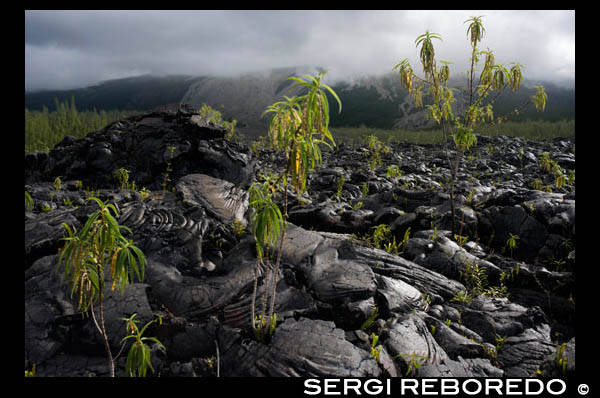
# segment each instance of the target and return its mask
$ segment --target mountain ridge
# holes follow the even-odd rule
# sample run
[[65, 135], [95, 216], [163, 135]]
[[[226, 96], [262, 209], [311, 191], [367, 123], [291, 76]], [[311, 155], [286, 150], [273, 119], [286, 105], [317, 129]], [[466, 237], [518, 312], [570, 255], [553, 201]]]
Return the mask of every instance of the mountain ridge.
[[[263, 135], [268, 125], [268, 117], [262, 116], [266, 107], [286, 96], [297, 95], [300, 91], [288, 77], [315, 73], [323, 68], [304, 66], [278, 68], [262, 71], [249, 72], [231, 77], [179, 75], [145, 75], [104, 81], [90, 86], [72, 90], [50, 90], [25, 93], [25, 108], [32, 110], [41, 110], [44, 106], [53, 111], [55, 98], [60, 102], [74, 100], [79, 110], [134, 110], [145, 111], [164, 104], [182, 102], [198, 108], [204, 103], [221, 112], [225, 119], [238, 121], [237, 129], [249, 137]], [[399, 74], [391, 73], [381, 75], [366, 75], [357, 77], [349, 81], [339, 79], [329, 83], [324, 76], [324, 81], [334, 89], [342, 101], [342, 113], [338, 113], [337, 105], [330, 95], [330, 127], [358, 127], [362, 125], [375, 128], [388, 129], [402, 128], [415, 130], [432, 126], [432, 122], [426, 120], [424, 109], [415, 109], [406, 90], [401, 87]], [[540, 119], [555, 121], [565, 119], [574, 119], [575, 101], [574, 89], [567, 89], [542, 81], [549, 96], [545, 113], [538, 113], [531, 106], [513, 120]], [[525, 81], [518, 93], [502, 93], [494, 104], [495, 115], [507, 114], [526, 101], [534, 92], [530, 85], [541, 83]], [[460, 114], [465, 105], [465, 96], [456, 95], [456, 113]], [[465, 86], [464, 77], [452, 79], [450, 86]]]

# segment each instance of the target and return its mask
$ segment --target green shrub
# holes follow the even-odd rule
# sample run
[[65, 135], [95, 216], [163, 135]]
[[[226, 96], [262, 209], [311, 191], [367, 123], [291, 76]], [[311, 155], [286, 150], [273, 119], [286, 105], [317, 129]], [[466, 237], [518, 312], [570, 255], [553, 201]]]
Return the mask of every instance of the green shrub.
[[[415, 43], [420, 49], [419, 55], [424, 77], [418, 77], [413, 71], [408, 59], [404, 59], [392, 68], [400, 73], [401, 83], [412, 95], [415, 107], [422, 107], [425, 87], [431, 103], [426, 105], [428, 119], [434, 119], [443, 131], [446, 156], [451, 173], [448, 186], [452, 219], [452, 233], [456, 235], [454, 195], [454, 190], [460, 159], [477, 141], [474, 131], [486, 122], [501, 122], [513, 114], [518, 114], [521, 109], [515, 109], [513, 113], [499, 118], [494, 116], [493, 105], [496, 97], [508, 88], [515, 93], [520, 87], [522, 78], [521, 65], [516, 63], [509, 69], [496, 62], [492, 50], [480, 51], [477, 46], [484, 36], [485, 30], [480, 17], [470, 17], [465, 23], [470, 22], [466, 33], [472, 49], [470, 67], [467, 73], [467, 83], [466, 92], [468, 99], [463, 116], [453, 114], [454, 93], [455, 89], [447, 86], [450, 75], [449, 62], [440, 61], [443, 65], [438, 68], [433, 41], [442, 39], [439, 34], [427, 31], [416, 38]], [[537, 91], [524, 106], [533, 103], [538, 110], [544, 111], [547, 97], [543, 87], [536, 86]], [[475, 70], [482, 55], [485, 55], [485, 61], [476, 85]], [[450, 136], [457, 150], [452, 161], [448, 144]], [[490, 101], [490, 93], [495, 93]]]
[[[251, 310], [252, 328], [258, 340], [263, 341], [275, 331], [274, 312], [277, 277], [281, 260], [282, 246], [285, 236], [285, 222], [287, 219], [288, 193], [288, 179], [296, 193], [300, 195], [304, 192], [309, 171], [321, 166], [322, 158], [320, 145], [330, 146], [335, 144], [329, 128], [329, 106], [325, 90], [334, 96], [338, 102], [341, 112], [341, 103], [337, 95], [330, 87], [320, 81], [326, 72], [321, 72], [316, 76], [304, 75], [304, 79], [293, 77], [287, 78], [296, 82], [295, 86], [300, 86], [308, 91], [300, 97], [284, 97], [285, 101], [277, 102], [266, 108], [264, 114], [273, 113], [268, 132], [270, 144], [273, 149], [283, 151], [286, 161], [286, 166], [274, 183], [267, 181], [261, 184], [255, 183], [250, 187], [250, 205], [254, 210], [252, 222], [257, 248], [257, 261], [252, 296]], [[263, 260], [268, 262], [268, 249], [273, 248], [279, 243], [278, 255], [272, 271], [266, 266], [267, 273], [272, 272], [272, 276], [265, 275], [265, 293], [263, 297], [263, 307], [259, 314], [255, 315], [257, 284], [260, 266]], [[283, 182], [283, 214], [272, 198], [279, 189], [279, 181]], [[265, 304], [268, 296], [270, 301], [268, 309]]]
[[[143, 253], [129, 240], [122, 235], [121, 230], [131, 233], [130, 228], [118, 224], [115, 218], [119, 215], [114, 205], [104, 203], [96, 197], [91, 197], [87, 200], [94, 200], [100, 208], [91, 214], [81, 230], [77, 234], [65, 223], [61, 223], [68, 233], [58, 261], [57, 271], [63, 266], [64, 279], [71, 284], [71, 296], [78, 294], [78, 309], [85, 314], [90, 311], [95, 325], [103, 339], [109, 362], [109, 375], [114, 378], [114, 362], [108, 341], [108, 337], [104, 324], [104, 316], [103, 299], [105, 287], [105, 273], [108, 271], [112, 280], [111, 290], [119, 287], [122, 294], [126, 285], [130, 283], [135, 275], [140, 282], [144, 279], [146, 259]], [[94, 310], [94, 303], [98, 301], [99, 315], [97, 320]]]

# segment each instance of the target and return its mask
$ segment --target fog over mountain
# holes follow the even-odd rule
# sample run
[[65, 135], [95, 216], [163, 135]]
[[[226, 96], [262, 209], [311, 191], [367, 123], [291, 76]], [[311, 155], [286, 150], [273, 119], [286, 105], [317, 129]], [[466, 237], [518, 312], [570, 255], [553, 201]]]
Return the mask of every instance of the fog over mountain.
[[[104, 109], [109, 110], [150, 110], [158, 106], [170, 103], [187, 103], [198, 109], [204, 104], [220, 111], [227, 120], [235, 119], [238, 123], [236, 129], [248, 138], [264, 135], [271, 117], [262, 115], [267, 107], [285, 96], [302, 94], [288, 77], [317, 72], [323, 68], [305, 66], [293, 68], [278, 68], [256, 72], [250, 72], [229, 77], [177, 75], [161, 76], [148, 75], [110, 80], [86, 88], [29, 92], [25, 95], [25, 107], [30, 110], [55, 109], [57, 100], [62, 102], [74, 100], [78, 110]], [[390, 72], [380, 75], [366, 75], [353, 79], [352, 83], [341, 81], [331, 83], [331, 87], [337, 92], [344, 106], [339, 114], [336, 102], [329, 94], [331, 127], [358, 127], [363, 126], [382, 129], [394, 129], [398, 128], [416, 130], [430, 126], [435, 122], [426, 119], [426, 108], [415, 108], [412, 98], [401, 85], [399, 74]], [[536, 112], [532, 106], [523, 110], [514, 120], [541, 119], [551, 121], [575, 119], [574, 89], [561, 88], [549, 82], [542, 82], [549, 97], [545, 112]], [[507, 114], [522, 106], [536, 91], [530, 85], [541, 83], [525, 79], [517, 93], [506, 91], [495, 101], [494, 108], [497, 115]], [[450, 79], [449, 85], [459, 89], [455, 94], [454, 112], [462, 113], [468, 99], [465, 77]]]
[[471, 49], [466, 34], [467, 24], [462, 23], [471, 16], [482, 16], [486, 31], [480, 49], [493, 49], [497, 61], [509, 67], [511, 62], [522, 63], [524, 76], [530, 80], [551, 81], [563, 87], [573, 87], [575, 75], [575, 10], [490, 11], [486, 10], [382, 10], [300, 10], [220, 11], [216, 10], [172, 11], [122, 10], [112, 11], [27, 10], [25, 14], [25, 91], [67, 89], [94, 85], [101, 81], [147, 74], [233, 77], [249, 73], [302, 65], [320, 65], [330, 70], [326, 82], [358, 79], [363, 76], [387, 74], [402, 58], [409, 58], [415, 71], [419, 71], [418, 50], [414, 45], [415, 38], [427, 30], [440, 34], [444, 40], [435, 42], [437, 59], [455, 62], [451, 70], [456, 77], [467, 70]]

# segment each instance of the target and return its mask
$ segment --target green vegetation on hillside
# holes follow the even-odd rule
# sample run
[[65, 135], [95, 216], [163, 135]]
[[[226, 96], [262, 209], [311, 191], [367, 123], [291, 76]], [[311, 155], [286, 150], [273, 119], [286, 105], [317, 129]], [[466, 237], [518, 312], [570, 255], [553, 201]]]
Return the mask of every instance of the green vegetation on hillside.
[[[133, 111], [78, 111], [73, 97], [69, 103], [65, 102], [61, 103], [55, 98], [55, 110], [51, 111], [44, 107], [42, 111], [32, 111], [25, 108], [25, 152], [49, 151], [67, 135], [82, 138], [89, 132], [100, 130], [109, 124], [122, 118], [134, 115], [138, 113]], [[390, 127], [373, 127], [360, 123], [355, 127], [342, 126], [330, 127], [334, 140], [351, 144], [362, 142], [362, 137], [370, 135], [375, 136], [383, 142], [407, 142], [417, 144], [439, 144], [443, 142], [443, 137], [441, 129], [433, 129], [416, 131], [404, 129], [394, 129]], [[499, 124], [482, 126], [479, 130], [474, 133], [488, 136], [503, 135], [515, 137], [520, 137], [530, 140], [547, 140], [559, 137], [575, 137], [575, 120], [563, 120], [552, 122], [543, 120], [509, 121]], [[239, 141], [243, 138], [234, 129], [236, 120], [229, 122], [229, 130], [228, 138]], [[335, 111], [331, 116], [330, 124], [334, 119], [334, 115], [338, 115]], [[344, 112], [351, 113], [345, 106]], [[340, 99], [345, 98], [340, 94]], [[348, 106], [352, 106], [352, 100]]]
[[[550, 140], [556, 138], [575, 138], [575, 120], [565, 120], [554, 122], [539, 120], [530, 120], [522, 122], [516, 122], [510, 121], [499, 124], [482, 126], [481, 129], [475, 131], [476, 134], [487, 136], [505, 135], [511, 137], [520, 137], [529, 140], [535, 141]], [[421, 130], [417, 131], [405, 129], [380, 129], [363, 126], [357, 127], [345, 127], [331, 128], [332, 134], [336, 141], [344, 142], [348, 144], [364, 144], [364, 136], [375, 136], [383, 142], [403, 142], [422, 145], [429, 144], [442, 144], [444, 140], [442, 129]]]
[[103, 128], [107, 125], [122, 118], [139, 113], [132, 111], [111, 111], [107, 112], [103, 110], [99, 112], [95, 109], [92, 111], [86, 111], [82, 112], [77, 110], [73, 96], [70, 103], [66, 102], [60, 102], [55, 98], [55, 110], [51, 112], [44, 106], [42, 111], [31, 111], [25, 108], [25, 152], [33, 152], [40, 151], [47, 152], [63, 139], [65, 136], [70, 135], [76, 138], [83, 138], [87, 133], [99, 130]]
[[204, 77], [181, 76], [177, 75], [169, 76], [157, 76], [146, 75], [105, 81], [93, 86], [69, 90], [52, 90], [33, 92], [26, 92], [25, 99], [25, 105], [26, 109], [42, 111], [43, 106], [51, 108], [56, 98], [59, 102], [68, 101], [74, 96], [80, 110], [92, 111], [94, 108], [107, 110], [127, 110], [144, 111], [153, 109], [158, 106], [166, 104], [179, 102], [192, 84], [196, 83], [204, 79]]
[[[227, 78], [207, 78], [187, 76], [141, 76], [102, 82], [95, 86], [73, 90], [26, 92], [25, 105], [27, 110], [42, 113], [44, 106], [51, 111], [55, 110], [55, 101], [69, 103], [73, 97], [79, 111], [110, 110], [134, 110], [143, 112], [168, 103], [178, 103], [185, 97], [199, 108], [203, 102], [224, 113], [223, 118], [229, 121], [237, 120], [236, 129], [250, 139], [256, 139], [267, 131], [266, 119], [259, 118], [264, 108], [255, 106], [257, 98], [250, 100], [240, 93], [251, 87], [254, 91], [265, 92], [275, 87], [275, 96], [293, 94], [289, 91], [291, 84], [287, 77], [295, 75], [295, 68], [272, 74], [275, 81], [255, 78], [251, 81]], [[330, 128], [357, 128], [362, 125], [372, 128], [387, 130], [403, 125], [400, 121], [408, 114], [425, 111], [413, 106], [408, 91], [400, 86], [397, 74], [390, 73], [379, 76], [366, 76], [354, 82], [333, 82], [331, 86], [344, 104], [344, 112], [331, 114]], [[533, 84], [544, 84], [549, 100], [543, 113], [538, 112], [531, 106], [523, 108], [518, 115], [512, 115], [507, 121], [522, 122], [529, 120], [540, 120], [556, 122], [575, 119], [575, 89], [559, 87], [547, 82], [527, 81], [524, 76], [521, 90], [513, 93], [509, 90], [501, 94], [494, 103], [494, 113], [500, 115], [509, 113], [518, 108], [534, 94]], [[454, 74], [448, 82], [448, 86], [459, 89], [454, 92], [457, 106], [468, 103], [467, 78], [461, 74]], [[431, 103], [432, 97], [423, 92], [423, 103]], [[269, 89], [261, 88], [261, 83], [274, 85]], [[300, 90], [292, 95], [305, 95]], [[53, 143], [47, 143], [45, 148], [52, 148]], [[330, 103], [334, 99], [327, 93]], [[525, 65], [523, 73], [528, 73]], [[525, 125], [519, 129], [528, 129]], [[272, 103], [271, 99], [264, 104]], [[231, 113], [225, 113], [225, 108]]]
[[[404, 116], [399, 106], [403, 99], [395, 97], [391, 100], [383, 98], [374, 86], [368, 87], [359, 86], [348, 89], [347, 85], [341, 84], [333, 87], [339, 95], [340, 99], [344, 105], [344, 112], [332, 114], [330, 122], [332, 128], [339, 127], [354, 127], [364, 124], [370, 127], [382, 129], [392, 129], [396, 120]], [[333, 97], [328, 92], [328, 101], [334, 101]]]

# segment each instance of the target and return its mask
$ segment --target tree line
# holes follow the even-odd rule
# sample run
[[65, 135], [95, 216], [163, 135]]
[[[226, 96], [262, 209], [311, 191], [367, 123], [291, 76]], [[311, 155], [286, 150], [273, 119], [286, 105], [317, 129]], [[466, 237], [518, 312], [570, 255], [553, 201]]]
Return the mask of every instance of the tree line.
[[25, 152], [49, 151], [66, 136], [70, 135], [76, 138], [83, 138], [89, 132], [96, 131], [117, 120], [139, 113], [135, 111], [103, 110], [81, 111], [77, 110], [73, 95], [70, 101], [60, 102], [56, 97], [54, 101], [55, 109], [51, 111], [44, 105], [41, 111], [25, 109]]

